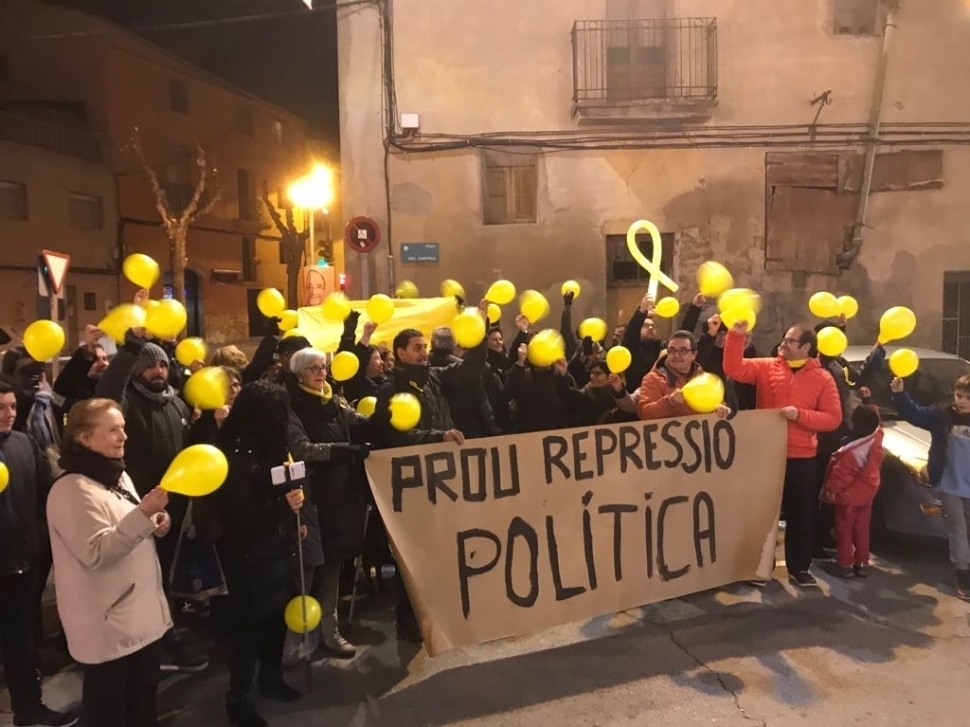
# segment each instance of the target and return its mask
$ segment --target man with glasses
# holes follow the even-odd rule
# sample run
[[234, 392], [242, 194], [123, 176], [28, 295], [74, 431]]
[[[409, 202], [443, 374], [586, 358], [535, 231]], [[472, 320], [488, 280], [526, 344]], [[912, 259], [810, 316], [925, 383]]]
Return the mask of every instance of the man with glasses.
[[[683, 385], [704, 371], [696, 361], [697, 346], [693, 334], [684, 329], [673, 334], [669, 339], [665, 354], [661, 356], [652, 370], [643, 377], [638, 396], [638, 413], [641, 420], [661, 419], [688, 416], [696, 414], [685, 402], [682, 392]], [[716, 415], [722, 418], [729, 416], [732, 410], [727, 404], [722, 403], [716, 410]]]
[[801, 588], [817, 587], [817, 582], [809, 572], [813, 551], [813, 533], [818, 504], [816, 480], [817, 433], [835, 430], [842, 422], [841, 404], [834, 380], [817, 362], [816, 333], [809, 326], [792, 326], [779, 346], [777, 357], [744, 359], [743, 354], [748, 326], [747, 322], [740, 322], [729, 331], [724, 349], [723, 364], [725, 374], [736, 381], [756, 385], [757, 409], [778, 409], [788, 426], [787, 457], [782, 506], [786, 518], [785, 557], [790, 579]]

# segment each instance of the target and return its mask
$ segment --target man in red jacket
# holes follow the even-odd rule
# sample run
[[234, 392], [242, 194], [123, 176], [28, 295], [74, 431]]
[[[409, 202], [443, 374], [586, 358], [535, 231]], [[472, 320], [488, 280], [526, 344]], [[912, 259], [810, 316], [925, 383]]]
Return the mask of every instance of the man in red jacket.
[[785, 551], [786, 564], [791, 580], [801, 588], [817, 587], [816, 580], [809, 572], [813, 551], [814, 520], [818, 510], [816, 460], [818, 432], [833, 431], [842, 423], [842, 412], [837, 389], [831, 376], [820, 365], [816, 357], [816, 334], [809, 326], [794, 326], [788, 330], [775, 358], [745, 359], [743, 355], [747, 323], [742, 322], [735, 325], [728, 334], [724, 349], [723, 366], [725, 374], [736, 381], [756, 385], [756, 409], [779, 409], [788, 426], [787, 459], [782, 506], [786, 520]]

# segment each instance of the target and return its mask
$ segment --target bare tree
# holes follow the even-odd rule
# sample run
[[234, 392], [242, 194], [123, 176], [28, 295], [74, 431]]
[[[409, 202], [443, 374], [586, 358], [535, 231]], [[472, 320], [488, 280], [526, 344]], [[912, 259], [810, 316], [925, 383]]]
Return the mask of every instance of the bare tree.
[[280, 235], [280, 246], [286, 267], [287, 283], [287, 301], [290, 308], [295, 310], [298, 306], [298, 291], [299, 275], [303, 262], [306, 242], [308, 238], [308, 227], [299, 232], [295, 223], [292, 204], [285, 206], [281, 212], [270, 199], [268, 187], [264, 184], [263, 195], [261, 200]]
[[[161, 226], [169, 241], [170, 265], [173, 275], [173, 295], [180, 303], [185, 304], [185, 270], [188, 263], [187, 244], [187, 237], [190, 226], [198, 218], [203, 217], [211, 211], [220, 198], [221, 192], [218, 181], [217, 171], [214, 167], [210, 170], [204, 148], [196, 141], [196, 165], [198, 169], [198, 176], [190, 200], [181, 211], [173, 209], [165, 190], [158, 180], [156, 173], [146, 160], [141, 143], [139, 130], [135, 127], [131, 144], [141, 163], [152, 189], [156, 209], [161, 219]], [[210, 173], [215, 193], [203, 204], [204, 195]]]

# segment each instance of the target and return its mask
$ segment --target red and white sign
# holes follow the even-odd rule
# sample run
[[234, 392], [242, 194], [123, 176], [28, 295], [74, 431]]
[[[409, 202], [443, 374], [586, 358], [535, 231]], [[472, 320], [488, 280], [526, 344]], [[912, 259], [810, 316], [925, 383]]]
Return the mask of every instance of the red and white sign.
[[70, 255], [45, 249], [41, 251], [41, 257], [46, 267], [47, 277], [54, 295], [60, 295], [71, 261]]

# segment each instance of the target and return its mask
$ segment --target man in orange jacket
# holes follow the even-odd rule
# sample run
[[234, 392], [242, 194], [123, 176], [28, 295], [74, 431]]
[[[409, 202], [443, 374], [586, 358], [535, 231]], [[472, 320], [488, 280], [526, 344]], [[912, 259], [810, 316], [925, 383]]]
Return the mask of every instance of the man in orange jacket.
[[[661, 356], [652, 370], [643, 377], [637, 402], [638, 415], [641, 420], [648, 420], [692, 416], [696, 414], [685, 402], [681, 389], [689, 380], [702, 373], [703, 369], [696, 362], [696, 342], [694, 336], [689, 331], [683, 330], [675, 333], [670, 337], [665, 354]], [[715, 412], [721, 418], [731, 415], [731, 408], [722, 402]]]
[[817, 433], [836, 430], [842, 421], [841, 404], [836, 386], [831, 375], [821, 367], [817, 359], [816, 334], [809, 326], [793, 326], [788, 330], [775, 358], [743, 359], [747, 323], [742, 322], [735, 325], [728, 334], [724, 349], [723, 364], [725, 374], [734, 380], [756, 386], [756, 409], [779, 409], [788, 426], [787, 457], [782, 506], [786, 520], [785, 551], [786, 564], [791, 580], [801, 588], [817, 587], [815, 579], [809, 572], [813, 551], [814, 522], [818, 509], [816, 479]]

